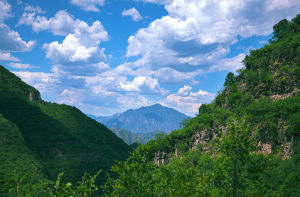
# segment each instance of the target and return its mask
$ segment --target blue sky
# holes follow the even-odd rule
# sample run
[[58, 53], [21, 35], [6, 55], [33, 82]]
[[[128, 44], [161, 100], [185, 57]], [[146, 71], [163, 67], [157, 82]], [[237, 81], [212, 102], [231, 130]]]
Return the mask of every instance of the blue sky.
[[242, 60], [252, 49], [261, 48], [272, 36], [272, 26], [284, 18], [292, 19], [300, 12], [300, 5], [297, 0], [160, 0], [53, 0], [49, 1], [31, 0], [0, 0], [0, 63], [40, 91], [44, 100], [53, 102], [69, 104], [77, 107], [86, 113], [96, 115], [109, 115], [130, 109], [157, 103], [174, 108], [188, 115], [194, 116], [201, 104], [211, 102], [222, 87], [226, 73], [242, 68]]

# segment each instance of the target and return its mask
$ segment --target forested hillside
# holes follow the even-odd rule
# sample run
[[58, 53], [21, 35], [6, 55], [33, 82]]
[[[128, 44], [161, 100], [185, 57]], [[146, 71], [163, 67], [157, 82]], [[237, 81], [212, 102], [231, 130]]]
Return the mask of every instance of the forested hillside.
[[184, 128], [172, 132], [164, 137], [151, 141], [137, 149], [126, 162], [120, 162], [111, 169], [120, 176], [109, 180], [104, 188], [107, 196], [295, 196], [300, 196], [300, 59], [300, 14], [293, 19], [281, 21], [273, 27], [274, 31], [273, 38], [262, 49], [252, 50], [243, 62], [244, 68], [238, 71], [236, 77], [232, 72], [227, 75], [223, 89], [211, 104], [202, 105], [197, 116], [186, 123]]
[[163, 134], [164, 136], [164, 132], [160, 131], [153, 131], [145, 133], [134, 134], [133, 132], [122, 129], [117, 128], [115, 127], [111, 127], [110, 130], [123, 140], [129, 145], [133, 144], [134, 143], [138, 143], [145, 144], [152, 139], [157, 135], [159, 134]]
[[[41, 186], [40, 182], [55, 181], [60, 172], [64, 172], [63, 180], [73, 182], [79, 181], [85, 172], [94, 174], [101, 169], [103, 171], [97, 179], [97, 184], [100, 185], [104, 182], [108, 170], [113, 164], [115, 160], [122, 160], [127, 158], [130, 147], [103, 125], [86, 116], [79, 110], [74, 107], [45, 102], [41, 99], [38, 91], [23, 82], [17, 77], [0, 65], [0, 171], [0, 196], [16, 196], [18, 189], [24, 195], [25, 191], [30, 193], [30, 196], [41, 196], [36, 190], [35, 185]], [[20, 188], [16, 187], [20, 184]], [[32, 193], [29, 189], [33, 189]]]

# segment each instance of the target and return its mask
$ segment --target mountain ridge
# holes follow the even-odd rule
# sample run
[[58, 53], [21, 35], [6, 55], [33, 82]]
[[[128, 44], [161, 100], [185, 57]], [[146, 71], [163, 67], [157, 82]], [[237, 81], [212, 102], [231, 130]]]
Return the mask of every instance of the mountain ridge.
[[108, 127], [108, 128], [115, 127], [122, 129], [128, 130], [136, 134], [140, 133], [144, 133], [151, 132], [157, 130], [165, 132], [169, 132], [173, 130], [179, 129], [181, 125], [179, 124], [186, 119], [190, 117], [182, 113], [175, 110], [175, 109], [163, 106], [157, 103], [153, 105], [147, 106], [143, 106], [137, 109], [129, 109], [122, 113], [118, 113], [111, 116], [100, 116], [95, 118], [97, 121], [102, 123]]

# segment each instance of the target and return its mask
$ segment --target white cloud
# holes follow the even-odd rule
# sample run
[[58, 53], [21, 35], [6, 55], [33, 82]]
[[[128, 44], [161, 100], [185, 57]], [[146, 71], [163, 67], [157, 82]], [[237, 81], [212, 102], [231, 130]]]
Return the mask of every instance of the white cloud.
[[30, 51], [35, 44], [35, 42], [33, 41], [26, 42], [20, 37], [19, 33], [11, 29], [8, 25], [4, 24], [4, 20], [9, 17], [11, 16], [11, 5], [6, 1], [0, 1], [0, 44], [1, 42], [0, 48], [0, 52], [2, 59], [6, 59], [6, 61], [10, 59], [16, 59], [7, 52], [11, 52], [16, 51], [21, 52], [26, 51]]
[[131, 94], [119, 96], [117, 100], [120, 105], [122, 106], [123, 110], [123, 111], [121, 111], [122, 109], [118, 112], [122, 112], [124, 111], [128, 109], [134, 109], [138, 108], [142, 106], [148, 106], [154, 104], [154, 102], [148, 99], [141, 95], [133, 94], [131, 92]]
[[177, 93], [178, 94], [171, 94], [161, 101], [159, 102], [165, 105], [174, 108], [177, 110], [182, 112], [191, 116], [193, 116], [198, 113], [198, 110], [201, 105], [202, 104], [211, 102], [214, 98], [215, 96], [216, 95], [202, 90], [200, 90], [197, 92], [192, 92], [192, 87], [190, 86], [184, 85], [184, 87], [180, 88]]
[[175, 84], [182, 83], [186, 81], [190, 81], [194, 79], [196, 76], [201, 74], [203, 72], [200, 70], [198, 70], [194, 72], [180, 72], [171, 68], [167, 67], [163, 67], [155, 71], [148, 71], [148, 73], [152, 75], [158, 79], [159, 81], [160, 82], [166, 84]]
[[191, 92], [192, 88], [191, 86], [184, 85], [184, 87], [179, 89], [177, 93], [177, 95], [182, 96], [186, 96]]
[[19, 25], [23, 24], [32, 26], [33, 30], [37, 32], [46, 30], [50, 31], [55, 35], [65, 36], [64, 40], [61, 43], [57, 41], [44, 44], [43, 47], [46, 51], [46, 57], [50, 59], [62, 69], [71, 73], [78, 75], [87, 75], [96, 72], [103, 72], [110, 68], [106, 63], [102, 62], [107, 58], [104, 53], [105, 49], [99, 47], [100, 43], [108, 40], [108, 34], [100, 21], [95, 21], [90, 25], [83, 21], [75, 18], [65, 10], [61, 10], [56, 13], [54, 17], [48, 19], [46, 17], [37, 15], [33, 12], [25, 12], [18, 23]]
[[0, 49], [2, 51], [9, 51], [7, 52], [17, 51], [21, 52], [26, 51], [30, 51], [33, 47], [35, 44], [35, 42], [33, 41], [25, 42], [27, 41], [22, 40], [18, 32], [16, 32], [10, 29], [10, 27], [4, 24], [0, 24], [0, 44], [1, 42]]
[[141, 92], [147, 94], [151, 94], [164, 93], [164, 90], [160, 88], [160, 86], [157, 79], [152, 78], [147, 76], [138, 76], [133, 79], [133, 81], [127, 81], [124, 83], [120, 83], [121, 88], [126, 91], [139, 92]]
[[12, 62], [13, 63], [9, 63], [9, 66], [13, 68], [22, 69], [27, 69], [40, 68], [37, 66], [33, 66], [29, 64], [18, 63]]
[[124, 9], [121, 14], [123, 15], [121, 16], [127, 16], [131, 17], [132, 20], [136, 22], [142, 20], [143, 18], [140, 14], [136, 9], [136, 8], [133, 7], [133, 8], [126, 10], [128, 9]]
[[216, 64], [210, 67], [209, 71], [211, 72], [223, 70], [232, 71], [234, 72], [243, 67], [243, 63], [242, 62], [246, 55], [244, 54], [240, 54], [236, 56], [231, 58], [226, 58], [222, 59]]
[[12, 56], [10, 53], [2, 52], [0, 50], [0, 60], [3, 61], [21, 61], [16, 57]]
[[88, 11], [99, 12], [99, 8], [98, 10], [97, 6], [103, 6], [105, 4], [105, 0], [71, 0], [71, 3], [74, 5], [78, 6], [83, 10]]
[[35, 12], [39, 14], [44, 14], [47, 12], [43, 10], [38, 6], [35, 7], [28, 5], [24, 8], [25, 11], [30, 12]]
[[51, 59], [55, 63], [64, 65], [71, 64], [76, 63], [74, 64], [89, 63], [96, 63], [105, 59], [104, 49], [98, 47], [101, 41], [105, 41], [108, 39], [108, 35], [106, 31], [102, 25], [100, 21], [96, 21], [89, 27], [85, 22], [78, 26], [74, 34], [70, 34], [66, 36], [62, 43], [56, 41], [48, 44], [44, 44], [43, 48], [45, 48], [47, 52], [46, 57]]
[[148, 3], [152, 3], [163, 4], [167, 4], [173, 1], [171, 0], [135, 0], [138, 1]]
[[18, 25], [27, 25], [32, 26], [33, 31], [37, 32], [47, 30], [51, 31], [53, 34], [57, 35], [61, 35], [65, 36], [76, 31], [76, 29], [80, 27], [80, 26], [84, 26], [88, 25], [85, 22], [75, 18], [65, 10], [61, 10], [56, 13], [54, 17], [48, 19], [44, 16], [36, 15], [36, 13], [34, 12], [24, 12], [22, 16], [18, 21]]
[[11, 5], [6, 1], [2, 0], [1, 2], [0, 0], [0, 23], [3, 23], [5, 19], [6, 18], [11, 16]]

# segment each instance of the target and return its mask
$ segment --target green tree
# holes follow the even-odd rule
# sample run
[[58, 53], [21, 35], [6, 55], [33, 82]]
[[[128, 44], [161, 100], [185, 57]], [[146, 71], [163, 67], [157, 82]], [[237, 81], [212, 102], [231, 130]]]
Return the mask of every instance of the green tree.
[[231, 72], [229, 72], [226, 77], [225, 80], [224, 87], [228, 87], [228, 86], [233, 84], [235, 79], [234, 74]]
[[226, 133], [220, 134], [223, 136], [218, 140], [218, 145], [220, 153], [227, 157], [228, 161], [231, 166], [230, 168], [224, 170], [230, 170], [229, 174], [231, 174], [230, 178], [232, 182], [231, 183], [232, 193], [233, 197], [237, 197], [239, 193], [240, 181], [240, 176], [242, 172], [244, 164], [247, 162], [250, 156], [250, 152], [254, 150], [254, 140], [250, 136], [251, 133], [248, 125], [246, 125], [245, 120], [239, 119], [232, 119], [230, 123], [228, 124]]

